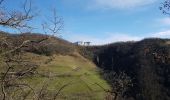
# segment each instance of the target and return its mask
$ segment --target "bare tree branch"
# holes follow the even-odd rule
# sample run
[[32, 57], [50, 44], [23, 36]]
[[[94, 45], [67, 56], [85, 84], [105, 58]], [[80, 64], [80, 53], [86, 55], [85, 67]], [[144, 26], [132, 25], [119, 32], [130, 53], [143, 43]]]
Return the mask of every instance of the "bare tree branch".
[[170, 15], [170, 0], [164, 0], [166, 1], [162, 2], [160, 7], [159, 8], [162, 12], [164, 14]]
[[1, 88], [3, 95], [3, 100], [6, 100], [6, 94], [5, 89], [6, 81], [6, 77], [8, 73], [12, 67], [7, 63], [9, 62], [6, 62], [6, 63], [8, 67], [7, 71], [5, 73], [2, 77], [1, 79], [2, 83], [1, 84]]
[[56, 9], [53, 9], [52, 14], [52, 16], [46, 20], [49, 21], [42, 24], [42, 26], [43, 30], [45, 34], [50, 34], [51, 36], [55, 36], [59, 34], [59, 32], [63, 27], [63, 19], [62, 18], [57, 16], [57, 14]]
[[59, 95], [62, 90], [69, 85], [70, 85], [70, 83], [66, 83], [68, 84], [63, 85], [54, 96], [54, 100], [56, 100], [58, 95]]
[[[26, 0], [23, 6], [24, 11], [22, 12], [23, 11], [18, 12], [20, 11], [11, 11], [9, 12], [5, 10], [1, 9], [0, 12], [0, 25], [6, 27], [17, 29], [24, 28], [33, 28], [31, 27], [26, 23], [28, 22], [34, 18], [35, 16], [36, 15], [32, 15], [32, 5], [31, 1]], [[3, 1], [5, 0], [1, 0], [0, 5]]]
[[5, 0], [0, 0], [0, 6], [4, 1]]
[[[53, 13], [53, 18], [52, 20], [48, 20], [48, 23], [43, 24], [43, 29], [46, 34], [51, 34], [51, 36], [47, 36], [41, 39], [33, 40], [29, 39], [25, 40], [26, 39], [21, 39], [17, 41], [18, 43], [17, 45], [14, 43], [9, 42], [9, 40], [3, 37], [1, 38], [0, 36], [0, 39], [1, 40], [2, 40], [2, 44], [5, 44], [7, 46], [5, 47], [0, 43], [0, 47], [5, 51], [0, 52], [0, 56], [2, 56], [4, 61], [6, 64], [4, 65], [8, 68], [7, 69], [5, 72], [1, 72], [2, 76], [0, 76], [1, 78], [0, 84], [3, 98], [1, 99], [6, 100], [8, 100], [8, 98], [11, 98], [13, 92], [17, 91], [21, 91], [24, 92], [24, 88], [28, 88], [32, 91], [34, 95], [34, 100], [35, 98], [39, 100], [43, 97], [44, 91], [45, 89], [48, 93], [47, 88], [47, 84], [44, 85], [40, 91], [40, 93], [38, 95], [36, 94], [34, 89], [29, 85], [24, 83], [23, 82], [19, 83], [20, 81], [19, 80], [32, 75], [32, 72], [34, 76], [34, 71], [36, 70], [37, 66], [33, 65], [28, 61], [25, 61], [22, 57], [21, 58], [22, 54], [21, 52], [25, 52], [24, 49], [27, 46], [25, 45], [34, 44], [38, 44], [49, 39], [54, 36], [58, 34], [58, 32], [62, 29], [63, 25], [63, 23], [62, 18], [58, 17], [56, 13], [56, 10], [54, 10]], [[3, 9], [0, 9], [0, 26], [2, 26], [10, 28], [19, 30], [19, 31], [25, 28], [32, 29], [28, 24], [35, 16], [32, 12], [34, 10], [32, 7], [32, 2], [29, 0], [25, 0], [25, 1], [22, 8], [23, 8], [23, 11], [9, 11], [9, 12]], [[50, 97], [55, 100], [62, 90], [69, 85], [69, 83], [64, 85], [55, 93], [54, 97]], [[6, 0], [0, 0], [0, 6], [4, 1]], [[28, 96], [26, 95], [25, 94], [23, 98], [25, 98]], [[11, 91], [8, 90], [11, 89], [15, 89]], [[49, 94], [45, 92], [45, 95]]]

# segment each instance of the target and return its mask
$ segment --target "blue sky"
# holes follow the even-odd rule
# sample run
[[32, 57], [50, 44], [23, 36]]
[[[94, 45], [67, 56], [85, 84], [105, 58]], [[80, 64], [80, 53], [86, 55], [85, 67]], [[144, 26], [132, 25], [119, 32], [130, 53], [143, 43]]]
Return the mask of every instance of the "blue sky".
[[[72, 42], [79, 41], [90, 41], [94, 44], [104, 44], [113, 42], [122, 41], [140, 40], [147, 37], [151, 37], [170, 38], [170, 16], [163, 15], [159, 9], [160, 4], [164, 0], [33, 0], [33, 4], [39, 9], [41, 16], [43, 15], [48, 16], [50, 13], [50, 9], [56, 8], [58, 15], [63, 17], [64, 23], [64, 27], [61, 33], [63, 38], [68, 40]], [[18, 8], [19, 2], [24, 0], [19, 0], [14, 2], [14, 0], [8, 0], [8, 7], [12, 9], [14, 8]], [[44, 19], [44, 17], [38, 17], [38, 18], [34, 20], [33, 25], [37, 27], [37, 32], [42, 32], [40, 28], [40, 19]]]

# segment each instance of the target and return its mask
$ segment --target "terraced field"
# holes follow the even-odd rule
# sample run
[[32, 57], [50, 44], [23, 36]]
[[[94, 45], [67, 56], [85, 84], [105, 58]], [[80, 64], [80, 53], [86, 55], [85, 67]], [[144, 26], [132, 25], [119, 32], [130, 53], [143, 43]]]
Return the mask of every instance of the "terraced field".
[[61, 55], [56, 55], [52, 57], [43, 56], [32, 54], [28, 53], [30, 54], [25, 54], [25, 57], [27, 57], [27, 59], [30, 59], [40, 65], [38, 68], [38, 75], [35, 76], [29, 79], [25, 79], [25, 81], [29, 83], [34, 89], [39, 90], [43, 85], [44, 84], [48, 84], [48, 89], [54, 91], [54, 90], [58, 91], [62, 87], [65, 85], [68, 85], [61, 90], [63, 91], [60, 91], [60, 95], [57, 98], [60, 100], [102, 100], [105, 98], [106, 94], [102, 88], [97, 85], [96, 84], [96, 83], [101, 85], [102, 87], [106, 89], [110, 89], [110, 87], [106, 82], [100, 75], [99, 70], [93, 63], [84, 58], [80, 55], [76, 53], [72, 55], [63, 56]]

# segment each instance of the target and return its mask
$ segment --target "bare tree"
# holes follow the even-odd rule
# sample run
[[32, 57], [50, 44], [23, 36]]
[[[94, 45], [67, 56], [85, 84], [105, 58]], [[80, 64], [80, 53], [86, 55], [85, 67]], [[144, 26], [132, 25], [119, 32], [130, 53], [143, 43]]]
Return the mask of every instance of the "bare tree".
[[[22, 53], [20, 49], [29, 41], [22, 41], [24, 42], [20, 45], [16, 47], [7, 41], [5, 36], [1, 42], [1, 58], [5, 58], [3, 60], [4, 64], [4, 68], [7, 71], [1, 72], [1, 82], [2, 100], [5, 100], [10, 98], [13, 91], [11, 90], [9, 92], [9, 89], [12, 89], [16, 90], [16, 88], [22, 90], [23, 87], [28, 87], [32, 90], [33, 90], [28, 84], [18, 83], [18, 79], [19, 79], [30, 73], [34, 72], [35, 66], [31, 64], [28, 64], [31, 62], [23, 62], [23, 60], [20, 55]], [[32, 7], [31, 2], [30, 2], [27, 0], [24, 3], [23, 8], [24, 12], [17, 11], [13, 11], [9, 12], [5, 10], [1, 9], [0, 10], [0, 25], [4, 27], [8, 27], [13, 29], [30, 28], [27, 24], [27, 21], [29, 21], [35, 16], [31, 15]], [[19, 70], [15, 70], [18, 68], [14, 68], [17, 66], [18, 67], [26, 67], [28, 68], [23, 68]], [[5, 0], [1, 0], [0, 2], [1, 6], [4, 1], [5, 3]], [[30, 6], [27, 6], [28, 5]], [[7, 46], [4, 46], [5, 45]], [[20, 88], [17, 88], [18, 87]]]
[[42, 26], [44, 33], [52, 36], [58, 35], [60, 30], [63, 28], [63, 19], [61, 17], [57, 16], [57, 12], [55, 8], [50, 12], [52, 12], [52, 16], [49, 16], [45, 19], [47, 19], [43, 24], [42, 22]]
[[[0, 25], [6, 27], [18, 29], [25, 28], [31, 28], [28, 24], [28, 22], [32, 20], [35, 16], [33, 12], [32, 4], [30, 0], [25, 0], [25, 1], [22, 8], [24, 9], [21, 11], [7, 11], [2, 8], [0, 10]], [[2, 3], [6, 1], [7, 0], [1, 0], [0, 3], [2, 6]]]
[[[44, 32], [48, 33], [51, 32], [52, 36], [47, 36], [41, 39], [35, 40], [27, 39], [21, 40], [19, 39], [15, 41], [20, 43], [16, 44], [18, 45], [14, 45], [14, 41], [10, 41], [9, 42], [8, 37], [4, 36], [0, 37], [0, 57], [3, 61], [2, 60], [3, 64], [2, 65], [5, 70], [0, 72], [0, 81], [1, 89], [0, 98], [2, 98], [2, 100], [7, 100], [11, 98], [14, 98], [18, 100], [22, 99], [26, 99], [31, 93], [33, 95], [33, 99], [39, 99], [40, 96], [42, 91], [41, 92], [37, 94], [35, 91], [28, 83], [20, 81], [22, 79], [26, 77], [31, 77], [37, 73], [37, 69], [38, 65], [37, 64], [23, 58], [24, 48], [28, 45], [34, 43], [38, 44], [49, 39], [53, 36], [58, 33], [58, 32], [61, 28], [63, 24], [61, 19], [56, 15], [56, 11], [54, 11], [53, 20], [49, 20], [50, 24], [43, 24], [43, 26]], [[33, 28], [28, 25], [28, 23], [36, 16], [32, 13], [33, 11], [32, 4], [30, 0], [25, 0], [23, 7], [23, 11], [11, 11], [9, 12], [3, 9], [0, 9], [0, 26], [7, 27], [13, 29], [21, 30], [25, 28], [29, 29]], [[64, 89], [67, 85], [63, 85], [59, 90], [52, 98], [56, 98], [60, 92], [60, 91]], [[0, 0], [0, 5], [1, 5], [7, 0]], [[47, 85], [45, 85], [41, 88], [47, 87]]]
[[164, 0], [166, 1], [162, 2], [160, 8], [159, 6], [160, 10], [164, 13], [162, 14], [166, 14], [170, 15], [170, 0]]

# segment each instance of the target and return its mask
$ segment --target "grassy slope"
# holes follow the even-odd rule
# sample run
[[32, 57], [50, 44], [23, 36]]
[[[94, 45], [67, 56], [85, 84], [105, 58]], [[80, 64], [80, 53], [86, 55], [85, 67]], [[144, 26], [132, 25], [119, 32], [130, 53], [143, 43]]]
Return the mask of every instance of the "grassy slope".
[[[85, 59], [81, 56], [79, 54], [75, 53], [75, 54], [69, 56], [68, 54], [67, 56], [57, 55], [53, 56], [53, 60], [51, 62], [45, 63], [50, 59], [49, 57], [32, 54], [26, 54], [26, 57], [30, 58], [34, 61], [40, 64], [40, 67], [38, 68], [38, 72], [41, 74], [49, 75], [53, 78], [44, 77], [40, 75], [36, 76], [35, 76], [31, 79], [27, 79], [27, 80], [31, 85], [32, 83], [32, 87], [39, 89], [44, 83], [42, 82], [48, 82], [49, 86], [49, 89], [53, 90], [57, 90], [64, 85], [68, 83], [70, 83], [70, 85], [65, 88], [61, 93], [60, 98], [61, 99], [68, 100], [66, 99], [73, 100], [98, 100], [103, 100], [105, 96], [105, 94], [103, 90], [98, 86], [97, 86], [93, 83], [97, 83], [99, 84], [105, 88], [108, 89], [110, 88], [108, 84], [100, 77], [99, 72], [96, 66], [92, 63], [86, 59]], [[50, 71], [50, 75], [49, 73]]]
[[[49, 84], [48, 85], [48, 89], [57, 91], [64, 85], [68, 83], [71, 84], [65, 88], [61, 91], [60, 96], [57, 100], [59, 99], [63, 100], [103, 100], [105, 96], [105, 92], [98, 86], [97, 86], [93, 83], [97, 83], [99, 84], [106, 89], [110, 89], [110, 87], [106, 82], [105, 80], [101, 78], [99, 71], [95, 65], [77, 53], [73, 53], [75, 49], [74, 47], [75, 46], [70, 43], [64, 40], [56, 38], [52, 38], [49, 40], [45, 41], [41, 44], [34, 44], [41, 53], [41, 49], [39, 49], [39, 45], [50, 44], [54, 44], [47, 48], [47, 50], [55, 49], [54, 50], [56, 54], [63, 54], [66, 56], [58, 55], [53, 55], [53, 57], [49, 57], [41, 55], [35, 54], [34, 55], [35, 51], [30, 51], [34, 53], [26, 53], [24, 54], [25, 60], [36, 62], [36, 64], [40, 65], [38, 68], [38, 72], [39, 74], [29, 78], [22, 80], [30, 84], [36, 91], [34, 92], [38, 92], [44, 84], [45, 83]], [[31, 39], [32, 40], [40, 40], [46, 36], [39, 34], [26, 34], [18, 35], [14, 34], [14, 35], [0, 32], [0, 36], [5, 37], [6, 37], [8, 42], [14, 45], [14, 44], [18, 45], [15, 43], [21, 44], [23, 42], [22, 41]], [[4, 62], [1, 60], [1, 56], [0, 59], [1, 66], [0, 64], [0, 69], [4, 69], [3, 64], [4, 66]], [[51, 75], [51, 78], [47, 77]], [[52, 61], [49, 60], [52, 58]], [[21, 43], [17, 43], [20, 41]]]

